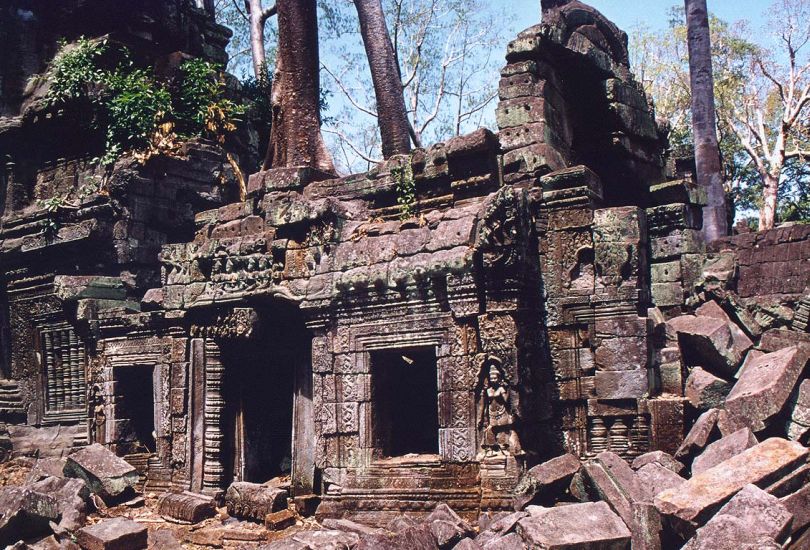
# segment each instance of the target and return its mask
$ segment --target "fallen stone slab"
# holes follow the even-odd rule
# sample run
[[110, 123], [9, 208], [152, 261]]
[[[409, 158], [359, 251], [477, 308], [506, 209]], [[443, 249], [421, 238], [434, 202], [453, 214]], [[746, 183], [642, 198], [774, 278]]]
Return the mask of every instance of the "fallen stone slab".
[[711, 409], [701, 414], [695, 422], [674, 455], [676, 459], [692, 457], [702, 451], [714, 437], [719, 436], [718, 419], [720, 411], [716, 409]]
[[703, 524], [726, 502], [741, 489], [749, 484], [766, 485], [798, 468], [806, 464], [809, 451], [797, 443], [778, 438], [771, 438], [693, 477], [677, 487], [658, 494], [654, 500], [656, 506], [663, 516], [667, 517], [676, 531], [686, 538], [694, 534], [695, 529]]
[[587, 463], [583, 466], [583, 470], [589, 494], [596, 499], [604, 501], [624, 522], [627, 526], [632, 528], [634, 520], [633, 503], [651, 501], [651, 496], [629, 465], [615, 453], [609, 452], [598, 453], [595, 460]]
[[211, 497], [204, 495], [191, 492], [183, 492], [175, 493], [172, 492], [161, 495], [158, 500], [157, 507], [158, 514], [167, 519], [192, 524], [198, 523], [208, 518], [213, 517], [216, 513], [215, 503]]
[[751, 548], [751, 542], [760, 545], [752, 548], [768, 548], [775, 544], [778, 549], [791, 533], [792, 515], [778, 499], [753, 485], [747, 485], [734, 496], [719, 512], [697, 531], [695, 536], [685, 548], [697, 549], [722, 548]]
[[271, 531], [279, 531], [296, 524], [296, 517], [294, 512], [289, 509], [284, 509], [279, 511], [268, 514], [265, 518], [264, 524], [267, 529]]
[[684, 386], [684, 394], [687, 399], [694, 408], [703, 411], [713, 408], [720, 408], [731, 389], [732, 385], [724, 380], [710, 373], [699, 367], [694, 367], [691, 371]]
[[50, 457], [48, 458], [41, 458], [36, 461], [29, 475], [28, 480], [30, 482], [35, 482], [48, 477], [64, 477], [63, 471], [66, 463], [66, 458], [60, 458]]
[[455, 546], [454, 545], [453, 550], [483, 550], [482, 546], [474, 540], [469, 538], [465, 538]]
[[267, 515], [287, 507], [288, 490], [276, 487], [269, 487], [261, 484], [246, 482], [234, 482], [228, 488], [225, 495], [225, 502], [228, 512], [231, 516], [263, 522]]
[[717, 303], [713, 301], [709, 301], [697, 308], [695, 312], [697, 316], [709, 317], [720, 320], [727, 323], [731, 332], [735, 348], [745, 350], [747, 350], [753, 347], [753, 343], [743, 330], [735, 323]]
[[717, 515], [729, 515], [739, 518], [749, 525], [748, 532], [767, 535], [778, 542], [785, 542], [791, 531], [792, 514], [779, 499], [754, 485], [750, 484], [741, 489], [728, 503], [721, 508]]
[[745, 450], [755, 446], [758, 442], [755, 436], [749, 428], [745, 427], [714, 442], [708, 445], [704, 451], [693, 460], [691, 468], [692, 475], [696, 475], [713, 467], [730, 458], [739, 454]]
[[551, 508], [528, 506], [529, 516], [520, 520], [517, 525], [517, 533], [530, 548], [541, 548], [549, 550], [586, 550], [597, 548], [608, 550], [624, 550], [630, 548], [631, 532], [618, 516], [603, 502], [575, 504]]
[[168, 529], [159, 529], [148, 532], [148, 548], [156, 550], [183, 550], [183, 546], [173, 532]]
[[148, 540], [148, 533], [146, 527], [127, 518], [119, 517], [117, 518], [107, 519], [79, 530], [76, 535], [76, 540], [83, 550], [139, 550], [147, 548]]
[[127, 493], [131, 493], [139, 480], [139, 474], [134, 467], [101, 445], [96, 443], [81, 449], [68, 456], [63, 470], [64, 476], [82, 479], [86, 484], [91, 493], [95, 493], [107, 502]]
[[681, 550], [782, 550], [783, 546], [766, 535], [751, 534], [750, 536], [744, 535], [744, 540], [740, 540], [740, 534], [746, 532], [748, 526], [743, 520], [729, 515], [722, 515], [697, 531], [695, 536], [684, 545]]
[[679, 346], [687, 364], [696, 365], [701, 365], [707, 369], [726, 376], [733, 376], [741, 362], [746, 352], [751, 346], [739, 347], [735, 344], [729, 324], [721, 320], [708, 317], [700, 317], [684, 315], [674, 318], [667, 322], [667, 331], [676, 333]]
[[638, 470], [648, 464], [654, 463], [668, 469], [677, 474], [682, 473], [685, 468], [683, 464], [667, 453], [659, 450], [660, 451], [653, 451], [640, 455], [633, 460], [632, 465], [633, 469]]
[[361, 535], [371, 535], [384, 534], [385, 530], [373, 527], [360, 523], [346, 519], [340, 518], [342, 519], [327, 518], [320, 523], [328, 529], [354, 533]]
[[781, 498], [780, 500], [784, 506], [793, 516], [793, 521], [791, 525], [792, 533], [796, 533], [802, 530], [810, 524], [810, 484], [806, 484], [796, 491]]
[[519, 520], [528, 516], [528, 512], [522, 511], [518, 511], [499, 518], [491, 522], [486, 528], [481, 530], [475, 540], [482, 546], [495, 539], [500, 538], [514, 531]]
[[786, 430], [789, 439], [807, 444], [810, 439], [810, 379], [806, 379], [801, 381], [798, 387], [791, 396], [788, 406], [790, 413], [790, 418], [786, 423]]
[[7, 486], [0, 488], [0, 545], [8, 545], [26, 537], [50, 533], [49, 523], [59, 521], [59, 510], [57, 501], [54, 497], [33, 491], [24, 487]]
[[436, 540], [438, 545], [442, 549], [450, 548], [463, 539], [472, 536], [474, 533], [471, 527], [446, 504], [440, 502], [427, 517], [425, 521], [430, 527], [431, 532]]
[[527, 550], [527, 546], [523, 541], [520, 535], [515, 532], [496, 538], [483, 545], [483, 550]]
[[791, 395], [808, 360], [808, 353], [796, 346], [792, 346], [753, 359], [727, 396], [724, 407], [731, 425], [740, 428], [747, 426], [755, 433], [764, 430], [774, 418], [782, 411]]
[[355, 550], [376, 550], [384, 548], [388, 550], [414, 550], [418, 548], [428, 550], [440, 550], [428, 524], [423, 523], [419, 523], [408, 527], [402, 528], [398, 532], [381, 535], [367, 535], [360, 537], [356, 545]]
[[636, 471], [636, 475], [647, 490], [651, 498], [663, 491], [677, 487], [685, 481], [685, 479], [671, 470], [656, 463], [649, 463]]
[[[652, 503], [633, 503], [634, 525], [631, 531], [631, 548], [634, 550], [661, 550], [664, 548], [662, 540], [663, 531], [663, 527], [660, 514]], [[648, 466], [657, 466], [655, 463]]]
[[86, 502], [90, 493], [84, 481], [74, 478], [52, 477], [47, 477], [29, 485], [30, 489], [42, 494], [49, 495], [56, 499], [60, 518], [58, 525], [60, 529], [72, 532], [84, 526], [86, 522], [87, 510]]
[[513, 501], [515, 510], [522, 510], [529, 504], [551, 505], [567, 490], [573, 476], [580, 470], [581, 463], [578, 457], [569, 453], [549, 460], [528, 470], [522, 481], [520, 493], [516, 495]]

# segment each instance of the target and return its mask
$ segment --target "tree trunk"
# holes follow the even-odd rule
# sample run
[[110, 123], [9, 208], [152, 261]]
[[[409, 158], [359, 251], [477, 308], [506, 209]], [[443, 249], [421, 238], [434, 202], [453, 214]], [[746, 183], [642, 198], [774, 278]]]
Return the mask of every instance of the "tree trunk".
[[320, 90], [317, 15], [316, 0], [280, 0], [276, 3], [278, 22], [278, 51], [271, 96], [272, 112], [272, 127], [264, 168], [307, 166], [334, 174], [334, 166], [323, 141], [320, 129]]
[[410, 150], [410, 142], [409, 125], [403, 92], [400, 72], [386, 23], [380, 0], [353, 0], [359, 17], [362, 36], [369, 64], [376, 97], [378, 121], [381, 136], [383, 157], [387, 158], [399, 154], [407, 154]]
[[262, 4], [261, 0], [246, 0], [246, 6], [248, 11], [249, 23], [251, 53], [254, 71], [255, 76], [257, 80], [262, 80], [263, 76], [266, 76], [266, 54], [264, 42], [264, 27], [266, 19], [263, 14]]
[[769, 173], [763, 176], [763, 201], [759, 216], [759, 231], [771, 229], [775, 226], [778, 195], [778, 187], [780, 174], [774, 175]]
[[728, 235], [725, 191], [723, 185], [720, 154], [717, 136], [709, 26], [706, 0], [685, 0], [690, 74], [693, 137], [695, 149], [695, 158], [698, 184], [706, 189], [708, 202], [703, 211], [703, 234], [707, 242]]

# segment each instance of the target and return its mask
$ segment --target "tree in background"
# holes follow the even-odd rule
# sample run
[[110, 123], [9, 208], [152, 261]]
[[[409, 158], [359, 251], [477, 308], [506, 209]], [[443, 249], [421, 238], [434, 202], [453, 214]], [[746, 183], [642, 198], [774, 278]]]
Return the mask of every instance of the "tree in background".
[[685, 6], [691, 96], [692, 124], [697, 183], [706, 190], [707, 203], [703, 210], [703, 233], [706, 241], [713, 241], [728, 234], [726, 206], [726, 199], [722, 180], [720, 154], [717, 136], [709, 24], [706, 0], [685, 0]]
[[742, 81], [741, 93], [735, 101], [730, 101], [724, 112], [726, 122], [750, 158], [761, 181], [761, 200], [759, 216], [759, 229], [771, 229], [776, 223], [780, 191], [785, 189], [786, 169], [796, 161], [805, 164], [810, 161], [810, 134], [807, 129], [810, 113], [810, 0], [778, 0], [770, 10], [769, 29], [779, 49], [756, 48], [748, 61], [751, 78]]
[[249, 22], [249, 34], [251, 55], [255, 79], [260, 80], [267, 78], [267, 57], [265, 47], [265, 28], [267, 20], [271, 17], [276, 14], [276, 6], [262, 7], [262, 0], [244, 0], [246, 14]]
[[[810, 209], [807, 198], [810, 191], [808, 140], [808, 70], [807, 15], [808, 0], [779, 0], [772, 8], [767, 33], [754, 33], [746, 22], [729, 24], [710, 15], [710, 20], [715, 100], [717, 108], [717, 126], [726, 190], [738, 214], [758, 209], [756, 224], [761, 229], [772, 227], [778, 221], [810, 221]], [[634, 70], [655, 102], [657, 114], [668, 121], [671, 127], [670, 140], [676, 153], [684, 153], [692, 148], [689, 78], [686, 49], [686, 27], [682, 10], [674, 9], [669, 32], [659, 35], [641, 27], [631, 33], [631, 52]], [[752, 36], [761, 36], [763, 43], [753, 44]], [[780, 138], [784, 149], [784, 158], [780, 161], [781, 154]], [[765, 190], [770, 177], [770, 189]], [[783, 98], [780, 88], [786, 92]]]
[[263, 168], [307, 166], [328, 172], [334, 171], [330, 154], [325, 148], [321, 133], [318, 28], [318, 14], [315, 0], [277, 0], [278, 44], [271, 97], [272, 111], [272, 123], [269, 142]]
[[[498, 71], [501, 65], [500, 52], [495, 47], [508, 22], [494, 4], [478, 0], [384, 0], [382, 4], [400, 76], [413, 143], [417, 146], [446, 139], [488, 123], [486, 107], [497, 97]], [[328, 44], [329, 57], [323, 60], [322, 67], [327, 76], [324, 83], [331, 95], [330, 103], [333, 107], [330, 123], [323, 129], [331, 137], [330, 144], [345, 171], [360, 171], [379, 161], [382, 155], [378, 126], [378, 112], [387, 112], [378, 104], [366, 76], [357, 69], [368, 64], [366, 53], [359, 47], [360, 40], [351, 38], [362, 33], [357, 19], [346, 4], [329, 2], [321, 6], [321, 25]]]
[[375, 94], [383, 157], [387, 158], [399, 154], [405, 154], [410, 151], [411, 131], [404, 100], [400, 71], [395, 52], [389, 35], [381, 0], [354, 0], [358, 15], [362, 37], [369, 64]]
[[[233, 33], [227, 47], [229, 58], [226, 70], [241, 80], [251, 82], [258, 80], [255, 59], [262, 59], [260, 50], [254, 50], [252, 46], [260, 42], [253, 39], [258, 25], [253, 25], [251, 21], [256, 12], [247, 9], [246, 3], [259, 3], [260, 10], [259, 15], [263, 16], [262, 38], [261, 45], [264, 52], [264, 64], [268, 76], [272, 74], [272, 68], [274, 64], [277, 36], [277, 28], [272, 19], [276, 6], [261, 7], [261, 3], [256, 0], [214, 0], [215, 17], [218, 22], [228, 27]], [[250, 34], [253, 28], [255, 33]]]

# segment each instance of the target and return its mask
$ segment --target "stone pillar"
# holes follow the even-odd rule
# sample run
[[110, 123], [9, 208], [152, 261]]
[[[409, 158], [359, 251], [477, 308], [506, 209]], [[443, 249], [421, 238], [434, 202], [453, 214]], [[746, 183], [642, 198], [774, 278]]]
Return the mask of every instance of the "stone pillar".
[[214, 492], [221, 489], [224, 472], [221, 456], [224, 436], [221, 424], [224, 402], [222, 394], [222, 387], [224, 375], [224, 367], [221, 360], [221, 353], [219, 345], [211, 338], [205, 338], [205, 387], [204, 414], [205, 420], [203, 479], [202, 487], [204, 492]]

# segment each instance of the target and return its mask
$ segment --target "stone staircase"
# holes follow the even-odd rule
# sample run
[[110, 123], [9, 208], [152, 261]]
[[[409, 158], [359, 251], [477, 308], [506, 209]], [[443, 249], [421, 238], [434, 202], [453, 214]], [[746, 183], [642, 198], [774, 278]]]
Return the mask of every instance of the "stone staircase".
[[24, 416], [25, 412], [23, 405], [19, 387], [16, 381], [8, 379], [2, 379], [0, 382], [0, 417], [16, 416], [20, 415]]

